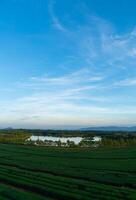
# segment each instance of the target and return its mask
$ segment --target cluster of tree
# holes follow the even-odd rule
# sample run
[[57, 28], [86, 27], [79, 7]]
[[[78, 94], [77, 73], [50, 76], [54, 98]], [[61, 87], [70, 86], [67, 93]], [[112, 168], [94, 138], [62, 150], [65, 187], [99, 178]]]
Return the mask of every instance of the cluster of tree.
[[24, 143], [27, 144], [36, 145], [47, 146], [51, 146], [64, 147], [68, 147], [72, 148], [77, 147], [88, 147], [92, 148], [100, 146], [100, 142], [102, 141], [97, 142], [85, 139], [83, 139], [79, 144], [75, 144], [75, 142], [73, 141], [67, 140], [67, 142], [61, 142], [61, 140], [57, 141], [47, 140], [43, 141], [39, 140], [35, 141], [28, 140]]
[[1, 131], [0, 135], [0, 143], [11, 143], [24, 144], [26, 140], [30, 137], [30, 134], [22, 132], [18, 131], [20, 132], [13, 132], [15, 133], [11, 132], [13, 133], [9, 132], [6, 132], [2, 133]]
[[136, 145], [136, 137], [125, 138], [123, 137], [121, 138], [103, 138], [103, 139], [100, 145], [100, 146], [104, 147], [102, 146], [107, 147], [122, 147]]
[[98, 141], [87, 140], [85, 139], [81, 141], [78, 146], [81, 147], [86, 147], [95, 148], [100, 146], [101, 142], [101, 141], [96, 142]]
[[50, 146], [65, 147], [73, 147], [71, 148], [76, 147], [78, 146], [72, 141], [69, 141], [69, 140], [66, 142], [61, 142], [60, 140], [58, 141], [47, 140], [43, 141], [39, 140], [35, 141], [27, 140], [26, 142], [25, 140], [25, 144], [37, 145], [46, 146]]

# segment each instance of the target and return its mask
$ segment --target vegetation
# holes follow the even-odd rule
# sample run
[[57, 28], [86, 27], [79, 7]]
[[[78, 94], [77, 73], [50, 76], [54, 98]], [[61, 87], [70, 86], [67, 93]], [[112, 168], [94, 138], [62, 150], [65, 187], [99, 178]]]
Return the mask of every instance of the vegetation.
[[[49, 146], [68, 147], [87, 147], [91, 148], [106, 147], [112, 147], [110, 148], [116, 147], [135, 146], [136, 146], [136, 133], [134, 132], [111, 132], [105, 131], [107, 132], [99, 131], [69, 131], [65, 130], [61, 131], [55, 130], [36, 130], [16, 129], [10, 129], [8, 130], [0, 130], [0, 143], [24, 144], [45, 146]], [[31, 135], [56, 136], [68, 137], [73, 136], [73, 137], [80, 136], [84, 139], [78, 144], [80, 145], [76, 145], [71, 141], [67, 141], [67, 143], [66, 143], [59, 141], [55, 142], [51, 141], [43, 141], [37, 140], [36, 142], [27, 140], [29, 139]], [[102, 140], [97, 142], [92, 140], [94, 136], [99, 136], [103, 139]]]
[[118, 148], [101, 148], [94, 150], [87, 148], [65, 148], [49, 147], [33, 146], [9, 144], [0, 144], [0, 199], [4, 199], [39, 200], [47, 199], [68, 200], [87, 200], [94, 199], [125, 200], [136, 200], [136, 147]]
[[20, 144], [24, 144], [26, 140], [30, 137], [30, 134], [27, 133], [19, 130], [20, 131], [0, 131], [0, 143], [11, 143]]
[[136, 133], [136, 132], [120, 131], [100, 131], [82, 130], [49, 130], [31, 129], [1, 129], [0, 131], [0, 135], [3, 134], [10, 134], [23, 133], [31, 135], [48, 136], [68, 137], [72, 137], [79, 136], [87, 138], [85, 137], [92, 137], [97, 135], [98, 136], [102, 136], [110, 138], [111, 137], [117, 138], [128, 137], [132, 136], [135, 137]]

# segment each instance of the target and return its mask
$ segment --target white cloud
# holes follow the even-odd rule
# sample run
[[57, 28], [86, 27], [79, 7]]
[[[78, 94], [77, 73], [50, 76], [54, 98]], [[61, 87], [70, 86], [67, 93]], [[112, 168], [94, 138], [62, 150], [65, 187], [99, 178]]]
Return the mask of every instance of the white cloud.
[[30, 82], [31, 84], [34, 80], [34, 83], [39, 84], [37, 83], [52, 85], [66, 85], [78, 83], [78, 84], [82, 83], [86, 83], [97, 82], [102, 81], [104, 78], [104, 76], [99, 75], [95, 75], [92, 73], [91, 72], [89, 68], [83, 68], [79, 70], [72, 73], [68, 74], [64, 76], [52, 77], [47, 76], [37, 77], [32, 77], [30, 78]]
[[136, 78], [131, 78], [133, 79], [128, 79], [122, 80], [114, 84], [116, 86], [136, 86]]
[[[121, 107], [117, 108], [106, 106], [97, 106], [94, 104], [90, 105], [81, 104], [70, 101], [63, 96], [59, 94], [51, 94], [43, 93], [35, 95], [26, 97], [18, 99], [15, 101], [4, 103], [3, 107], [4, 111], [2, 117], [0, 117], [0, 122], [8, 121], [9, 119], [10, 123], [19, 124], [31, 127], [40, 126], [46, 128], [55, 125], [55, 126], [72, 125], [81, 126], [94, 124], [98, 124], [101, 122], [105, 123], [114, 122], [119, 123], [117, 115], [122, 115], [122, 121], [124, 116], [131, 115], [136, 115], [136, 107], [130, 107], [132, 106], [127, 107], [122, 105]], [[110, 119], [112, 114], [112, 120]], [[2, 105], [1, 107], [0, 111], [2, 109]]]
[[70, 32], [63, 26], [65, 25], [62, 25], [62, 24], [56, 15], [55, 16], [54, 9], [54, 1], [50, 0], [49, 5], [49, 13], [54, 27], [58, 30], [62, 32], [66, 33]]

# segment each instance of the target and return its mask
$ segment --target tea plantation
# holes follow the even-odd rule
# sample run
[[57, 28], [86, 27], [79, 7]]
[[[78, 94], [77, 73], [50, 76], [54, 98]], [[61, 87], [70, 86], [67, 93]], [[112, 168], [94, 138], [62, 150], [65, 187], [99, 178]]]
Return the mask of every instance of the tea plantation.
[[111, 149], [95, 149], [97, 150], [80, 148], [78, 149], [42, 147], [34, 146], [17, 145], [7, 144], [0, 144], [0, 200], [41, 200], [95, 200], [136, 200], [136, 147], [132, 147]]

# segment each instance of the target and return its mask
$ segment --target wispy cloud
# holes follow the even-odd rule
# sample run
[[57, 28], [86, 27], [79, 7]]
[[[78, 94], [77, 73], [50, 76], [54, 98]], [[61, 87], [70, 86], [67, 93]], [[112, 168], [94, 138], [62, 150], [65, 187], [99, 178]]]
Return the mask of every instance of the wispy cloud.
[[52, 22], [53, 25], [56, 29], [65, 33], [68, 33], [69, 32], [67, 28], [63, 25], [62, 24], [61, 22], [55, 14], [54, 11], [54, 7], [55, 1], [51, 0], [49, 2], [49, 12]]
[[114, 84], [116, 86], [123, 86], [121, 87], [128, 86], [136, 86], [136, 78], [130, 78], [132, 79], [128, 79], [122, 80]]
[[52, 77], [47, 76], [39, 77], [32, 77], [31, 76], [30, 81], [33, 81], [39, 83], [53, 85], [62, 85], [62, 86], [64, 85], [78, 83], [78, 84], [82, 83], [86, 83], [97, 82], [102, 81], [104, 78], [104, 76], [98, 75], [94, 75], [93, 72], [92, 74], [88, 68], [83, 68], [79, 70], [72, 73], [68, 74], [64, 76]]
[[135, 50], [136, 41], [135, 26], [130, 32], [124, 33], [118, 33], [109, 22], [102, 19], [91, 15], [88, 17], [88, 21], [86, 25], [81, 27], [81, 25], [78, 29], [75, 29], [75, 33], [77, 37], [77, 51], [82, 59], [89, 65], [96, 70], [101, 71], [102, 69], [105, 74], [110, 69], [113, 73], [113, 69], [115, 71], [119, 71], [120, 69], [124, 70], [125, 69], [132, 68], [134, 69], [136, 58], [135, 53], [136, 55], [136, 48]]
[[[136, 107], [127, 107], [123, 105], [119, 108], [106, 106], [97, 106], [94, 104], [84, 105], [74, 102], [70, 101], [64, 97], [56, 94], [47, 94], [46, 92], [35, 95], [18, 99], [18, 100], [10, 102], [10, 108], [8, 102], [3, 105], [4, 113], [1, 120], [0, 116], [0, 121], [4, 123], [8, 118], [11, 124], [16, 122], [16, 125], [30, 126], [37, 127], [42, 127], [47, 128], [51, 126], [58, 126], [63, 127], [63, 125], [67, 126], [76, 125], [81, 127], [85, 125], [90, 125], [103, 123], [107, 124], [116, 122], [117, 125], [119, 118], [116, 116], [121, 115], [122, 121], [120, 119], [120, 123], [125, 120], [124, 116], [136, 115]], [[110, 118], [112, 114], [112, 119]]]
[[[21, 91], [25, 90], [25, 94], [15, 98], [11, 101], [0, 102], [0, 111], [4, 111], [3, 120], [0, 116], [0, 121], [4, 123], [4, 120], [8, 119], [11, 121], [15, 121], [19, 124], [23, 123], [32, 125], [37, 124], [47, 127], [47, 125], [66, 125], [74, 124], [83, 126], [84, 125], [106, 123], [125, 123], [127, 122], [134, 123], [134, 117], [136, 120], [136, 107], [135, 103], [131, 103], [131, 99], [123, 98], [129, 94], [133, 94], [133, 100], [135, 91], [136, 81], [135, 77], [136, 73], [136, 69], [135, 65], [136, 61], [136, 30], [135, 26], [129, 33], [120, 34], [114, 29], [110, 23], [105, 20], [95, 16], [89, 15], [85, 25], [77, 25], [73, 30], [68, 42], [72, 50], [67, 56], [67, 66], [63, 73], [58, 73], [55, 75], [49, 74], [48, 72], [40, 76], [31, 77], [26, 80], [18, 82], [16, 90]], [[55, 14], [54, 9], [54, 2], [50, 0], [49, 9], [49, 13], [54, 27], [58, 30], [64, 33], [69, 33], [69, 30], [66, 28]], [[126, 92], [125, 87], [128, 86], [132, 89]]]
[[102, 86], [103, 81], [105, 78], [104, 76], [98, 75], [91, 73], [89, 69], [87, 68], [83, 68], [81, 69], [73, 72], [64, 76], [54, 77], [49, 76], [37, 77], [33, 77], [29, 78], [26, 82], [22, 83], [22, 82], [17, 84], [19, 88], [23, 88], [26, 90], [33, 91], [34, 95], [36, 93], [40, 93], [42, 97], [43, 94], [49, 98], [57, 99], [65, 101], [73, 101], [78, 100], [77, 103], [82, 100], [89, 99], [91, 95], [91, 100], [100, 101], [101, 101], [101, 98], [96, 97], [90, 93], [92, 93], [92, 91], [100, 90]]

